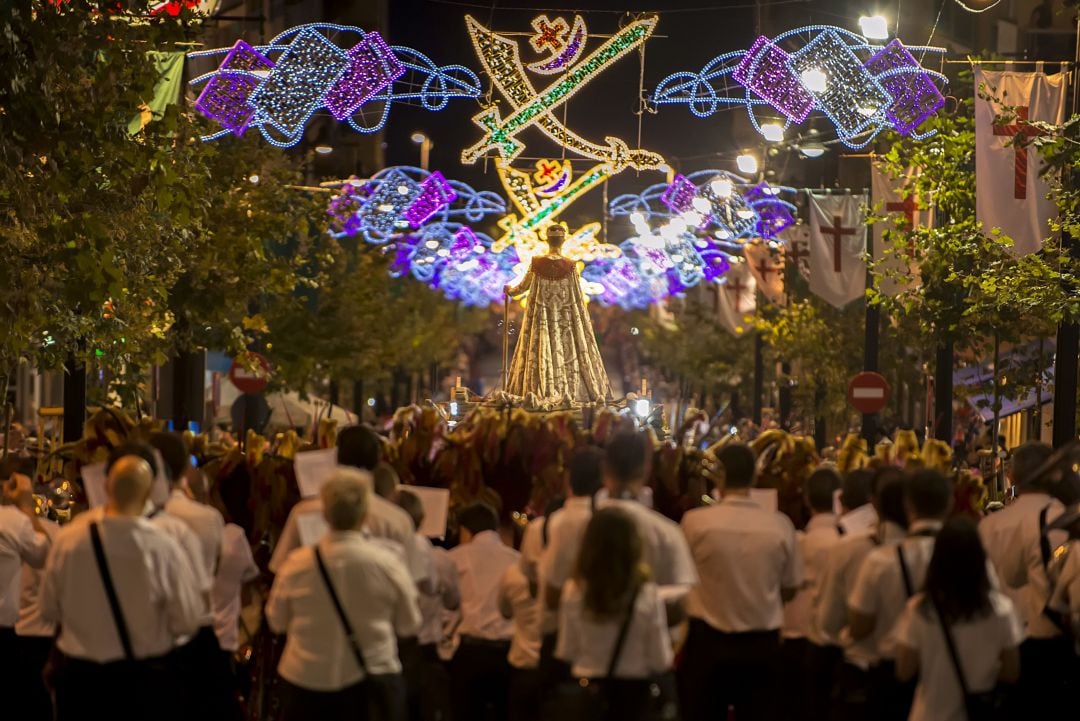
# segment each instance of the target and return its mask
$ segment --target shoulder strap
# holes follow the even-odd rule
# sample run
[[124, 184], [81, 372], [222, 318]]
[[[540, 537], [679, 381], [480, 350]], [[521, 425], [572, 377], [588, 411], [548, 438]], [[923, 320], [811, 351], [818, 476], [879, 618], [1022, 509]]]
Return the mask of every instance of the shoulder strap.
[[1039, 519], [1039, 540], [1042, 563], [1044, 570], [1048, 568], [1051, 557], [1051, 551], [1049, 539], [1046, 533], [1047, 519], [1050, 505], [1046, 505], [1040, 512]]
[[626, 616], [621, 624], [607, 672], [606, 678], [613, 677], [624, 646], [627, 635], [635, 613], [636, 600], [640, 592], [641, 584], [639, 584], [632, 594]]
[[930, 600], [933, 605], [939, 620], [945, 642], [964, 698], [969, 698], [970, 694], [960, 661], [951, 630], [945, 619], [940, 608], [935, 600], [927, 593], [926, 598]]
[[314, 551], [317, 564], [327, 590], [354, 655], [357, 663], [361, 670], [367, 673], [367, 668], [362, 651], [351, 624], [340, 601], [332, 582], [318, 546], [316, 544]]
[[1049, 539], [1046, 532], [1048, 511], [1051, 505], [1047, 505], [1040, 511], [1039, 520], [1039, 541], [1042, 564], [1051, 591], [1041, 613], [1047, 619], [1060, 631], [1065, 634], [1071, 634], [1070, 626], [1062, 615], [1050, 608], [1050, 599], [1053, 595], [1053, 587], [1054, 583], [1050, 576], [1049, 567], [1052, 555]]
[[906, 593], [908, 598], [912, 597], [914, 594], [914, 589], [902, 549], [902, 544], [898, 543], [896, 547], [900, 568]]
[[541, 534], [542, 548], [546, 548], [548, 544], [549, 537], [548, 530], [548, 522], [550, 518], [550, 513], [544, 516], [541, 527]]
[[90, 526], [91, 539], [96, 562], [105, 590], [121, 645], [126, 659], [132, 662], [135, 658], [128, 629], [125, 619], [113, 581], [104, 551], [99, 529], [97, 522], [92, 522]]

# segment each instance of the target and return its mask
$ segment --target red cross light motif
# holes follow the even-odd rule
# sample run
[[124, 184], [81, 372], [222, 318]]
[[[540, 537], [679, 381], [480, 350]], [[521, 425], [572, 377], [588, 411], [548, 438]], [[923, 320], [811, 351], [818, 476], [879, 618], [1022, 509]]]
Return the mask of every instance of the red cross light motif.
[[831, 227], [822, 226], [820, 229], [822, 234], [826, 234], [831, 235], [833, 239], [834, 261], [834, 272], [838, 273], [842, 272], [842, 267], [841, 244], [843, 236], [855, 234], [855, 228], [846, 228], [842, 226], [842, 217], [838, 213], [832, 216], [833, 224]]
[[769, 274], [777, 272], [777, 269], [768, 263], [763, 257], [755, 267], [755, 268], [761, 276], [764, 281], [767, 282]]
[[558, 179], [561, 169], [561, 164], [557, 161], [541, 160], [537, 162], [537, 170], [533, 177], [539, 182], [544, 182]]
[[[1029, 138], [1045, 134], [1028, 124], [1029, 106], [1016, 107], [1016, 119], [1012, 125], [994, 125], [994, 135], [1014, 138], [1020, 135], [1026, 136], [1024, 142]], [[1014, 145], [1014, 199], [1026, 199], [1027, 184], [1028, 151], [1024, 145]]]
[[563, 18], [559, 17], [550, 22], [546, 16], [540, 16], [532, 24], [537, 33], [530, 38], [530, 43], [537, 52], [541, 52], [546, 45], [556, 52], [561, 51], [565, 44], [565, 35], [569, 32], [569, 27]]

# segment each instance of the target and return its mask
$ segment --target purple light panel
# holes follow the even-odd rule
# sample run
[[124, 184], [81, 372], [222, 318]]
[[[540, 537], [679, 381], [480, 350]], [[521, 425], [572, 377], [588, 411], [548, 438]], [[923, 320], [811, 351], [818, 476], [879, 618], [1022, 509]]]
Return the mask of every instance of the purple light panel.
[[769, 184], [762, 183], [747, 190], [744, 194], [744, 198], [757, 214], [757, 219], [755, 228], [758, 235], [765, 238], [772, 238], [796, 221], [785, 204], [777, 199], [775, 195], [765, 192]]
[[323, 98], [350, 65], [349, 56], [315, 29], [308, 28], [300, 32], [278, 59], [273, 71], [251, 96], [249, 102], [256, 109], [259, 119], [264, 119], [287, 136], [294, 137], [302, 130], [308, 119], [323, 103]]
[[815, 94], [816, 104], [835, 124], [841, 137], [849, 139], [877, 121], [892, 100], [851, 49], [833, 29], [824, 30], [790, 57], [789, 67], [798, 76], [809, 70], [818, 70], [825, 74], [827, 83], [824, 91]]
[[377, 32], [370, 32], [356, 45], [347, 52], [351, 64], [334, 86], [326, 93], [325, 104], [335, 119], [344, 120], [350, 116], [374, 95], [391, 84], [405, 73], [405, 69]]
[[682, 213], [692, 208], [692, 202], [697, 192], [696, 186], [684, 175], [677, 174], [667, 189], [660, 196], [661, 201], [676, 213]]
[[457, 198], [457, 194], [439, 171], [434, 171], [419, 185], [419, 193], [403, 215], [413, 229], [417, 229], [437, 212], [446, 207]]
[[918, 69], [918, 72], [900, 73], [880, 79], [880, 83], [893, 98], [892, 102], [885, 115], [898, 132], [905, 136], [910, 135], [922, 122], [945, 104], [945, 99], [933, 81], [922, 70], [920, 65], [898, 39], [894, 39], [866, 62], [865, 68], [876, 78], [893, 69], [909, 67]]
[[[254, 116], [255, 110], [248, 104], [248, 100], [260, 83], [259, 79], [245, 75], [220, 74], [214, 77], [206, 84], [195, 103], [197, 110], [239, 136], [243, 134]], [[274, 63], [242, 40], [238, 40], [220, 65], [219, 70], [247, 71], [252, 72], [273, 70]]]
[[775, 45], [766, 36], [759, 36], [746, 53], [744, 58], [732, 73], [734, 80], [755, 93], [794, 122], [802, 123], [814, 108], [814, 100], [789, 65], [790, 55]]

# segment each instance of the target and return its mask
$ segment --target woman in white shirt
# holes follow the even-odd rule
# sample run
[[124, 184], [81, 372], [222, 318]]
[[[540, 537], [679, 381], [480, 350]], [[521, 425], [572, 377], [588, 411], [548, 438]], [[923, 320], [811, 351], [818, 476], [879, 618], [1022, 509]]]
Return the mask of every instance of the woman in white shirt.
[[[660, 687], [671, 688], [670, 677], [673, 659], [664, 602], [659, 598], [656, 584], [649, 580], [650, 570], [643, 560], [643, 545], [634, 520], [623, 510], [613, 507], [596, 511], [586, 529], [574, 576], [564, 587], [559, 608], [559, 628], [555, 656], [570, 665], [573, 677], [597, 684], [606, 698], [609, 720], [638, 721], [657, 717], [656, 700]], [[629, 613], [630, 618], [623, 645], [612, 668], [619, 633]], [[665, 700], [673, 700], [673, 694], [668, 693]]]
[[894, 631], [897, 643], [896, 667], [899, 678], [906, 681], [918, 674], [919, 680], [909, 721], [965, 721], [967, 717], [963, 692], [943, 629], [942, 616], [950, 632], [969, 694], [978, 694], [992, 690], [1000, 683], [1011, 684], [1019, 677], [1019, 644], [1023, 637], [1021, 622], [1011, 601], [1003, 594], [991, 588], [985, 552], [974, 524], [969, 518], [957, 517], [947, 522], [937, 536], [933, 555], [927, 571], [924, 590], [910, 600]]

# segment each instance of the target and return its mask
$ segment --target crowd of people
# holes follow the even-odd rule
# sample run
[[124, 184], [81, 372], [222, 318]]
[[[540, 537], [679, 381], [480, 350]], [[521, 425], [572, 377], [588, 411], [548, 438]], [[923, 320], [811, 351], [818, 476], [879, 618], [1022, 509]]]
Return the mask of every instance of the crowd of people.
[[[263, 615], [271, 632], [284, 635], [270, 720], [503, 721], [787, 719], [953, 721], [1044, 717], [1074, 707], [1079, 667], [1072, 634], [1080, 617], [1080, 552], [1069, 532], [1079, 514], [1054, 499], [1041, 474], [1052, 451], [1033, 442], [1016, 449], [1009, 470], [1016, 500], [977, 522], [952, 513], [953, 481], [933, 468], [883, 466], [840, 473], [830, 463], [819, 466], [802, 484], [809, 520], [801, 530], [754, 494], [760, 466], [751, 448], [735, 441], [717, 449], [709, 493], [676, 521], [649, 508], [646, 484], [652, 452], [647, 434], [625, 430], [572, 452], [563, 494], [518, 531], [491, 502], [473, 502], [453, 508], [454, 543], [435, 545], [419, 532], [426, 509], [381, 460], [382, 444], [372, 429], [352, 425], [337, 436], [337, 465], [316, 496], [294, 505], [265, 570], [274, 577]], [[207, 490], [179, 434], [156, 433], [149, 444], [128, 443], [113, 449], [107, 465], [106, 502], [59, 528], [35, 514], [30, 479], [6, 467], [0, 513], [0, 695], [12, 719], [242, 719], [246, 711], [231, 652], [236, 651], [242, 586], [259, 574], [245, 533], [207, 502]], [[159, 471], [173, 484], [166, 498], [150, 499]], [[325, 532], [310, 541], [312, 516], [325, 523]]]

